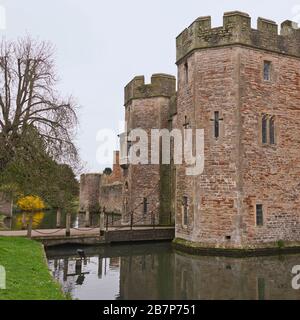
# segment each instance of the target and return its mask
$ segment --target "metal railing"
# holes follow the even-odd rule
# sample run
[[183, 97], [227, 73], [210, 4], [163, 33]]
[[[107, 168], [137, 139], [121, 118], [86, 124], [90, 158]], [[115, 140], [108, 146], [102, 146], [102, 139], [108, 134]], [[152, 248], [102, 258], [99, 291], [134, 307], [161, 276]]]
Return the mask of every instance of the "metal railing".
[[[144, 202], [140, 202], [131, 210], [127, 214], [123, 215], [124, 216], [111, 213], [106, 213], [106, 207], [100, 208], [99, 217], [99, 225], [89, 228], [83, 228], [71, 227], [71, 215], [69, 212], [66, 216], [66, 221], [65, 236], [69, 238], [71, 234], [71, 230], [76, 230], [82, 232], [92, 231], [93, 230], [100, 229], [100, 236], [103, 236], [105, 231], [108, 232], [109, 228], [113, 228], [114, 231], [119, 230], [126, 228], [133, 230], [134, 228], [145, 227], [151, 227], [154, 229], [160, 226], [162, 226], [157, 218], [158, 213], [158, 209], [151, 211], [148, 215], [143, 214], [140, 218], [140, 213], [138, 211]], [[54, 235], [62, 231], [64, 229], [59, 228], [50, 232], [35, 230], [32, 229], [33, 222], [38, 222], [34, 221], [32, 215], [29, 215], [29, 221], [27, 227], [27, 237], [32, 238], [32, 231], [45, 236], [50, 235]], [[147, 196], [148, 198], [156, 191], [160, 184], [160, 182], [158, 182]], [[172, 215], [170, 211], [169, 223], [170, 227], [172, 224]], [[124, 219], [129, 221], [126, 223], [124, 223]]]

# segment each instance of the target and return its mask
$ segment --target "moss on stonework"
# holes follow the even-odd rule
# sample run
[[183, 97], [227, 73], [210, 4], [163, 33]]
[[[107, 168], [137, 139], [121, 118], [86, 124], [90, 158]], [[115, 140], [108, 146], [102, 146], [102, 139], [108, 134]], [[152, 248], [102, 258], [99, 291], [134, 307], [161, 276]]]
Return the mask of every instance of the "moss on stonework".
[[278, 248], [280, 248], [281, 249], [285, 247], [285, 244], [283, 240], [279, 240], [277, 243]]
[[300, 251], [300, 243], [290, 243], [289, 245], [280, 241], [273, 243], [269, 243], [259, 247], [251, 246], [237, 248], [221, 246], [217, 247], [210, 246], [210, 247], [206, 244], [188, 241], [180, 238], [176, 238], [173, 242], [174, 248], [180, 251], [195, 255], [214, 256], [250, 257], [253, 256], [264, 256], [299, 253]]

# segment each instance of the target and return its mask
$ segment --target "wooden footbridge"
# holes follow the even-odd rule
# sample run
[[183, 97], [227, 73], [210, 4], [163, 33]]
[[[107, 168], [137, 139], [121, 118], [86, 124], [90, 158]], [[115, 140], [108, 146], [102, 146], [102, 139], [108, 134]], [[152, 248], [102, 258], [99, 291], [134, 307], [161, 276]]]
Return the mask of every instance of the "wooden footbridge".
[[[132, 227], [110, 227], [106, 230], [100, 231], [100, 228], [71, 228], [68, 234], [68, 229], [31, 230], [30, 238], [40, 241], [47, 246], [51, 246], [67, 244], [79, 244], [86, 245], [105, 244], [127, 242], [154, 241], [173, 240], [175, 236], [175, 231], [174, 227], [164, 226], [136, 226]], [[0, 231], [0, 236], [9, 237], [28, 237], [28, 230], [23, 230], [19, 231]]]
[[0, 236], [5, 237], [26, 237], [40, 241], [47, 246], [53, 246], [67, 244], [74, 244], [91, 245], [116, 243], [125, 242], [154, 241], [173, 240], [175, 236], [175, 230], [174, 226], [166, 226], [156, 225], [152, 220], [152, 224], [148, 225], [135, 225], [131, 218], [129, 225], [114, 225], [114, 222], [110, 225], [107, 218], [105, 224], [104, 222], [105, 218], [103, 214], [100, 218], [100, 226], [89, 228], [79, 228], [71, 227], [71, 220], [70, 215], [67, 215], [66, 223], [68, 227], [61, 229], [62, 228], [44, 230], [42, 229], [32, 230], [32, 221], [28, 222], [27, 230], [13, 231], [0, 231]]

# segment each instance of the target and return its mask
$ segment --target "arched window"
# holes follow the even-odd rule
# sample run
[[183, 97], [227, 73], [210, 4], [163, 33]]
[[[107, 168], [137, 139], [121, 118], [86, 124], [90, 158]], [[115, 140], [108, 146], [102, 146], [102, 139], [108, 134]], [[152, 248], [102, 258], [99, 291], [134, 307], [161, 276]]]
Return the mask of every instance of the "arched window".
[[275, 117], [270, 115], [264, 114], [262, 116], [262, 123], [261, 121], [262, 129], [262, 143], [265, 144], [275, 145], [276, 143], [276, 138], [275, 121]]

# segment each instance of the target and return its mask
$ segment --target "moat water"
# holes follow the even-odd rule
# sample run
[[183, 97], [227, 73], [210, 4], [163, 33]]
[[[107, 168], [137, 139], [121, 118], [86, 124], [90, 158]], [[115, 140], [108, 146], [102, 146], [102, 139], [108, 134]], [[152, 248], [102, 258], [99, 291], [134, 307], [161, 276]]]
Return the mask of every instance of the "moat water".
[[[56, 228], [57, 216], [56, 211], [51, 211], [38, 212], [34, 213], [33, 218], [33, 229], [52, 229]], [[6, 229], [11, 230], [18, 230], [27, 229], [26, 225], [29, 221], [29, 216], [25, 214], [21, 213], [14, 213], [12, 218], [8, 217], [4, 219], [4, 225]], [[81, 214], [76, 212], [71, 213], [71, 226], [73, 227], [82, 228], [86, 226], [85, 214]], [[93, 227], [94, 226], [98, 226], [99, 222], [99, 215], [90, 215], [89, 225]], [[64, 212], [61, 217], [61, 228], [64, 228], [66, 225], [66, 213]], [[117, 222], [120, 217], [119, 215], [109, 215], [109, 222], [110, 224], [113, 218]]]
[[[48, 264], [54, 278], [60, 282], [65, 292], [71, 294], [73, 299], [88, 300], [130, 300], [134, 299], [167, 300], [179, 299], [188, 300], [225, 300], [279, 300], [284, 299], [300, 300], [300, 290], [294, 290], [292, 286], [293, 275], [292, 270], [295, 265], [300, 265], [300, 255], [289, 255], [238, 259], [234, 258], [193, 256], [174, 251], [170, 243], [151, 243], [149, 244], [121, 245], [101, 247], [86, 247], [72, 246], [47, 249]], [[86, 258], [81, 260], [77, 253], [78, 248], [84, 250]]]

